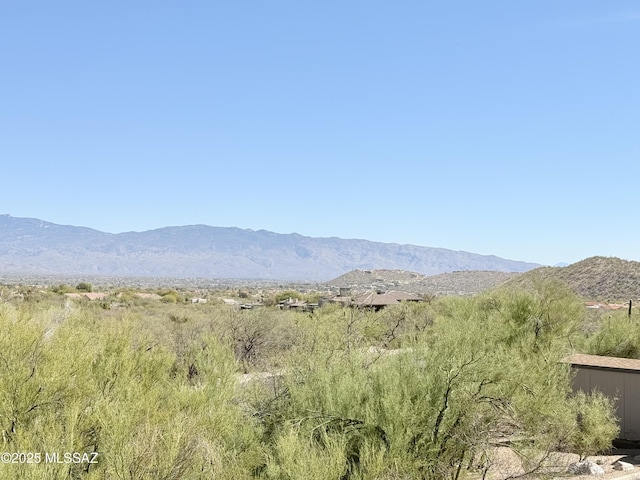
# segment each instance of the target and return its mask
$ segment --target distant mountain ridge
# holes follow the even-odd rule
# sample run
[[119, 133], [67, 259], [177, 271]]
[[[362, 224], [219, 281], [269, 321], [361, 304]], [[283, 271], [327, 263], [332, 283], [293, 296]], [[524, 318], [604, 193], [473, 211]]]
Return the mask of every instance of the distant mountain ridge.
[[15, 274], [88, 274], [92, 275], [181, 277], [266, 279], [296, 281], [325, 281], [355, 269], [396, 269], [412, 271], [427, 275], [464, 270], [481, 270], [511, 272], [522, 272], [537, 268], [538, 264], [504, 259], [500, 257], [446, 249], [352, 239], [307, 237], [297, 234], [280, 234], [269, 231], [199, 225], [168, 227], [148, 231], [111, 234], [85, 227], [60, 225], [37, 219], [0, 215], [0, 272]]

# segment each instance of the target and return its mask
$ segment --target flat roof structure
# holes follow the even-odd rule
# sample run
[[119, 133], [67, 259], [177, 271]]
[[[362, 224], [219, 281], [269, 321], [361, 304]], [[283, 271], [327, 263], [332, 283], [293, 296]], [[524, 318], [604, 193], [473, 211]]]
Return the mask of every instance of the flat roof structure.
[[614, 370], [629, 371], [635, 371], [640, 372], [640, 360], [614, 357], [584, 354], [576, 354], [564, 359], [563, 362], [576, 366], [588, 368], [598, 368]]

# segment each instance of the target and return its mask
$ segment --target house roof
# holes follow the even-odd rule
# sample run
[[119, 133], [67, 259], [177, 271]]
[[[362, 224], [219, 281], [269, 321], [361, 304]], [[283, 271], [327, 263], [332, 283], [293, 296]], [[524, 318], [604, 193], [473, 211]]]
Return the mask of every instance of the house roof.
[[227, 298], [223, 298], [222, 300], [224, 304], [231, 305], [239, 305], [243, 303], [239, 300], [236, 300]]
[[296, 301], [294, 302], [285, 304], [287, 305], [294, 308], [297, 307], [305, 307], [307, 306], [307, 302], [301, 301]]
[[278, 302], [278, 303], [281, 307], [296, 308], [305, 308], [308, 306], [307, 302], [297, 299], [287, 298], [289, 299], [285, 300]]
[[613, 369], [617, 370], [636, 371], [640, 372], [640, 360], [615, 357], [581, 354], [576, 354], [564, 359], [563, 362], [568, 363], [574, 366], [592, 368]]
[[419, 296], [409, 293], [397, 291], [391, 291], [385, 293], [369, 292], [364, 294], [358, 295], [354, 297], [354, 304], [362, 306], [385, 306], [398, 304], [402, 301], [418, 301], [423, 300]]

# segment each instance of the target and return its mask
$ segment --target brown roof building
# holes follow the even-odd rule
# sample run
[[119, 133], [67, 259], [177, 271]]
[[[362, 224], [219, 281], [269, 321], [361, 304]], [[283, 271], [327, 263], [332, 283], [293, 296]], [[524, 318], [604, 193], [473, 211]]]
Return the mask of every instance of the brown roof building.
[[373, 291], [357, 295], [353, 299], [353, 305], [360, 307], [370, 307], [377, 310], [392, 305], [397, 305], [404, 301], [418, 302], [423, 300], [422, 298], [414, 294], [399, 291], [381, 292]]

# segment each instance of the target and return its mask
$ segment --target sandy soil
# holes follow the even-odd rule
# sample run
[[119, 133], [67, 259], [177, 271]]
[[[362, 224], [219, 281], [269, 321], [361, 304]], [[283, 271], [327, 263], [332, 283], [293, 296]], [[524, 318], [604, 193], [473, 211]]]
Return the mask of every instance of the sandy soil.
[[[594, 476], [578, 476], [569, 474], [566, 469], [570, 464], [579, 461], [579, 456], [574, 454], [560, 453], [554, 453], [547, 463], [548, 465], [541, 474], [527, 476], [523, 476], [522, 464], [518, 456], [510, 449], [506, 447], [496, 448], [493, 457], [493, 466], [486, 480], [502, 480], [518, 478], [531, 480], [544, 479], [555, 479], [585, 480], [597, 478], [605, 480], [621, 478], [636, 478], [640, 480], [640, 457], [636, 461], [635, 457], [640, 455], [640, 449], [616, 449], [606, 455], [591, 456], [586, 459], [601, 465], [606, 475]], [[613, 469], [613, 464], [619, 460], [633, 464], [637, 467], [632, 471], [618, 471]]]
[[[589, 457], [588, 459], [602, 466], [605, 471], [605, 475], [599, 476], [576, 476], [570, 475], [567, 477], [557, 477], [560, 478], [569, 478], [573, 480], [582, 480], [598, 478], [599, 479], [613, 479], [623, 477], [629, 477], [634, 478], [636, 477], [640, 480], [640, 457], [638, 460], [634, 460], [635, 457], [640, 455], [640, 450], [626, 449], [619, 449], [607, 455], [601, 455]], [[632, 464], [637, 467], [632, 471], [618, 471], [613, 469], [613, 464], [619, 460]]]

